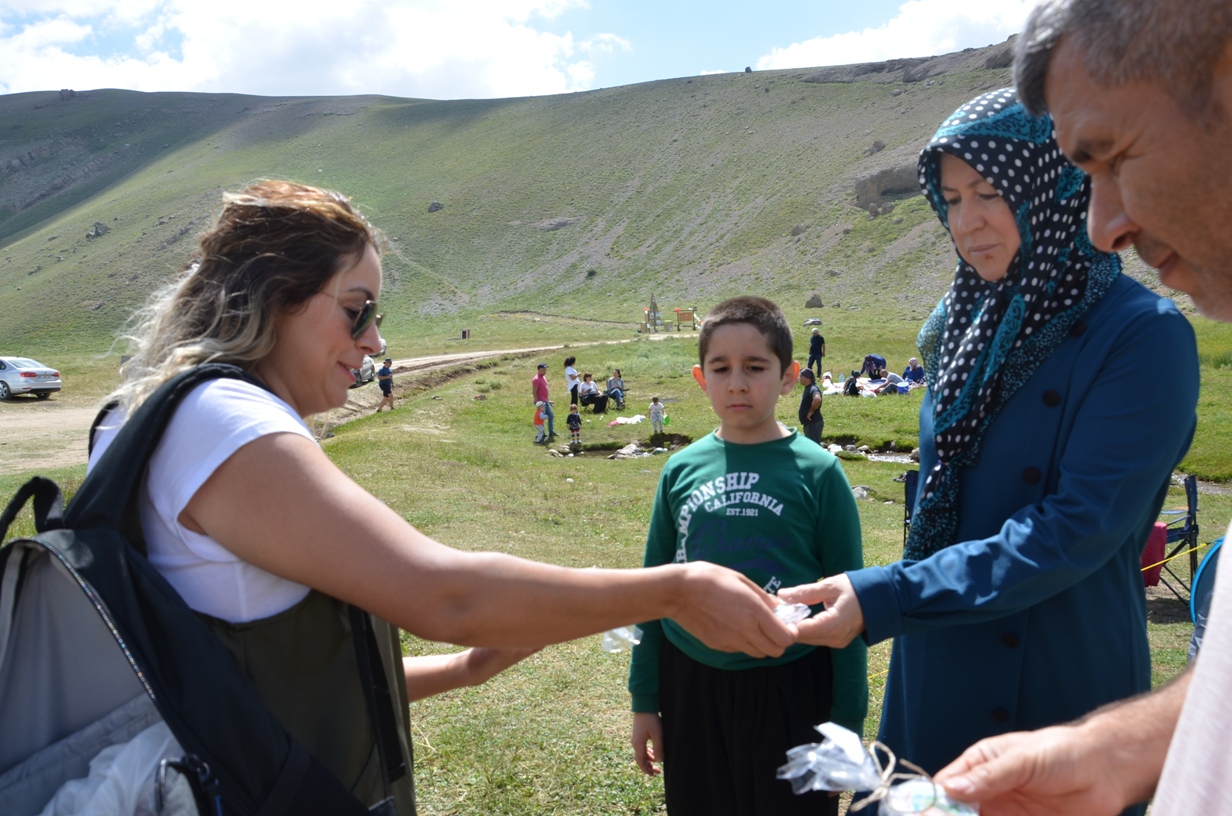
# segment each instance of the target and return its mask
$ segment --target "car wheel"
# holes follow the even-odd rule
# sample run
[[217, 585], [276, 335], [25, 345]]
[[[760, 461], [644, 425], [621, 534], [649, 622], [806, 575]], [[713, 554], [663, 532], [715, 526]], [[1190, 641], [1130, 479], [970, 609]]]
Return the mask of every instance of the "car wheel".
[[11, 394], [10, 388], [6, 382], [0, 380], [0, 400], [6, 400], [10, 398]]
[[50, 397], [50, 392], [37, 392], [36, 395], [38, 400], [44, 400]]

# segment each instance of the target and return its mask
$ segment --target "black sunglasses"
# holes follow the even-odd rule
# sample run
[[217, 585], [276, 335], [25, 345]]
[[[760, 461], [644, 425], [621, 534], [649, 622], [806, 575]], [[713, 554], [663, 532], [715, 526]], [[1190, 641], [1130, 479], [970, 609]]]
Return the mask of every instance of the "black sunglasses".
[[378, 303], [373, 300], [367, 300], [355, 316], [351, 334], [353, 340], [357, 340], [373, 325], [380, 326], [384, 314], [377, 313]]

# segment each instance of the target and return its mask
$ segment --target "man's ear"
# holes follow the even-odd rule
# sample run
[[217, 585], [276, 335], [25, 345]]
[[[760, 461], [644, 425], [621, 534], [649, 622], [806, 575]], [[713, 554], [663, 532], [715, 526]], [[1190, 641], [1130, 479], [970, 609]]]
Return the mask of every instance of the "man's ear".
[[700, 365], [694, 365], [693, 370], [693, 376], [695, 380], [704, 392], [706, 389], [706, 382], [702, 366]]
[[791, 392], [794, 388], [799, 378], [800, 368], [798, 361], [793, 361], [786, 369], [783, 374], [783, 378], [781, 390], [781, 395], [785, 395]]

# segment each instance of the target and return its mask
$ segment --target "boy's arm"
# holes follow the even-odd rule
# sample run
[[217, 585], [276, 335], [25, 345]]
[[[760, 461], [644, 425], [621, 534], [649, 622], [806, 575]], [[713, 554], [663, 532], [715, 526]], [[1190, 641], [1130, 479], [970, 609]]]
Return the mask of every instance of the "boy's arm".
[[[848, 480], [837, 459], [826, 471], [819, 487], [820, 518], [824, 528], [819, 527], [816, 541], [825, 577], [863, 568], [862, 540], [858, 511]], [[862, 638], [856, 638], [844, 648], [832, 650], [832, 679], [831, 720], [862, 736], [868, 707], [867, 647]]]

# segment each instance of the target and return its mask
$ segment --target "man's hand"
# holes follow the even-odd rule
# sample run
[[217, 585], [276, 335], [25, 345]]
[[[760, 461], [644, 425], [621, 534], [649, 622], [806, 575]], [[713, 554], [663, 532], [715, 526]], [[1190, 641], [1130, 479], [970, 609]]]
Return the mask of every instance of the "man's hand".
[[743, 652], [754, 657], [777, 657], [797, 639], [795, 629], [781, 622], [772, 612], [780, 602], [764, 592], [740, 573], [708, 562], [697, 561], [682, 566], [686, 576], [678, 605], [670, 617], [709, 647], [718, 651]]
[[845, 647], [863, 632], [865, 627], [863, 612], [850, 580], [844, 573], [815, 583], [779, 590], [778, 597], [786, 603], [804, 603], [810, 605], [824, 603], [826, 607], [823, 611], [797, 624], [798, 642], [835, 648]]
[[652, 776], [658, 775], [662, 771], [653, 764], [662, 761], [662, 746], [663, 734], [661, 718], [657, 713], [639, 713], [635, 712], [633, 716], [632, 743], [635, 754], [635, 764], [646, 774]]
[[982, 816], [1114, 816], [1134, 802], [1125, 799], [1116, 777], [1125, 770], [1110, 764], [1111, 756], [1094, 754], [1078, 726], [1058, 726], [1034, 732], [1018, 732], [981, 740], [934, 777], [955, 799], [978, 802]]
[[1129, 806], [1152, 798], [1186, 697], [1193, 670], [1188, 670], [1157, 691], [1104, 707], [1078, 723], [998, 736], [978, 742], [934, 777], [956, 799], [978, 802], [983, 816], [1102, 816], [1113, 816]]

